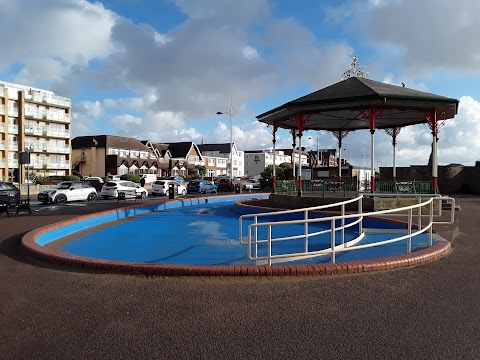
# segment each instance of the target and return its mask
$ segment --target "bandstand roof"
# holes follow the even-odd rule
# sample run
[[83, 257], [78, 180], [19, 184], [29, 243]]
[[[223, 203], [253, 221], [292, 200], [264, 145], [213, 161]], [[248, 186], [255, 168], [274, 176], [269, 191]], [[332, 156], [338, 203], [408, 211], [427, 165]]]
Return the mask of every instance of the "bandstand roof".
[[303, 125], [303, 130], [351, 131], [371, 128], [367, 115], [368, 109], [375, 109], [380, 116], [376, 121], [375, 127], [381, 129], [408, 126], [427, 122], [425, 112], [437, 111], [437, 120], [444, 120], [453, 118], [457, 113], [459, 100], [429, 93], [358, 77], [352, 77], [272, 109], [256, 117], [261, 122], [271, 125], [277, 123], [280, 128], [291, 129], [298, 128], [295, 118], [295, 114], [303, 114], [310, 117]]

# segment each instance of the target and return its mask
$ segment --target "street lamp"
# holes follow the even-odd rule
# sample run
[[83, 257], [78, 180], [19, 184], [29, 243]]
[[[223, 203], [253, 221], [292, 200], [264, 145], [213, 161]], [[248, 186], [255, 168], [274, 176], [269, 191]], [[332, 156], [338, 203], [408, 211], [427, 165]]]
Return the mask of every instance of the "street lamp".
[[[318, 166], [320, 160], [319, 151], [319, 139], [318, 135], [314, 137], [309, 137], [309, 139], [316, 139], [317, 147], [317, 153], [316, 164], [318, 168], [319, 164]], [[319, 165], [322, 166], [322, 165], [323, 164]]]
[[221, 112], [219, 111], [215, 114], [220, 115], [227, 115], [229, 116], [230, 126], [230, 186], [232, 190], [233, 184], [233, 118], [232, 99], [230, 96], [230, 110], [227, 112]]

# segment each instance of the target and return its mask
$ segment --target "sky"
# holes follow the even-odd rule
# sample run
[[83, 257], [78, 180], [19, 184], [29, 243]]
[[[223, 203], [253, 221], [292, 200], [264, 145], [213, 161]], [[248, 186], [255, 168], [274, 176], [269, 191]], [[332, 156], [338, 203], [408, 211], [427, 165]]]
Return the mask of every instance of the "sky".
[[[230, 141], [230, 131], [239, 150], [272, 149], [272, 130], [256, 120], [256, 116], [285, 103], [340, 81], [344, 71], [350, 68], [354, 54], [358, 56], [358, 66], [367, 69], [369, 79], [406, 87], [458, 99], [460, 104], [457, 116], [439, 126], [439, 165], [454, 163], [473, 166], [480, 157], [480, 44], [477, 37], [480, 32], [480, 5], [477, 0], [456, 0], [454, 7], [450, 0], [115, 0], [96, 1], [76, 0], [0, 0], [0, 33], [4, 34], [0, 62], [0, 80], [49, 90], [72, 99], [72, 137], [102, 134], [124, 136], [164, 143], [186, 141], [201, 143], [225, 143]], [[428, 164], [432, 135], [427, 124], [402, 129], [397, 140], [397, 166]], [[370, 139], [368, 131], [355, 131], [343, 139], [343, 156], [356, 166], [369, 165]], [[337, 142], [330, 132], [306, 131], [301, 144], [311, 150], [337, 147]], [[377, 131], [375, 141], [376, 166], [392, 166], [391, 138], [383, 131]], [[278, 130], [276, 148], [292, 148], [292, 137], [287, 131]], [[232, 129], [228, 116], [232, 103]]]

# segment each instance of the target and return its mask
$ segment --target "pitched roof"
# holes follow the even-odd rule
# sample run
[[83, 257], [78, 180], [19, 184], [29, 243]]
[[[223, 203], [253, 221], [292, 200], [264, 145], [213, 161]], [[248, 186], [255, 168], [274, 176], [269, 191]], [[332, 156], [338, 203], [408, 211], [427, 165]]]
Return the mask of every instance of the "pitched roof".
[[198, 145], [199, 150], [202, 152], [213, 152], [226, 153], [226, 154], [230, 153], [230, 143], [221, 143], [217, 144], [204, 144]]
[[75, 149], [87, 148], [95, 146], [99, 148], [113, 148], [146, 151], [150, 152], [150, 149], [140, 141], [136, 139], [132, 138], [110, 135], [94, 135], [92, 136], [85, 136], [75, 137], [72, 141], [72, 148]]
[[309, 119], [304, 125], [304, 130], [314, 130], [347, 131], [361, 129], [369, 129], [369, 121], [364, 116], [367, 110], [373, 107], [381, 110], [381, 115], [376, 122], [376, 128], [384, 128], [399, 127], [427, 122], [423, 112], [436, 110], [438, 120], [454, 118], [458, 110], [458, 100], [416, 90], [362, 78], [352, 77], [284, 104], [257, 116], [259, 121], [269, 124], [278, 123], [281, 128], [292, 129], [298, 128], [294, 118], [295, 113], [309, 114]]

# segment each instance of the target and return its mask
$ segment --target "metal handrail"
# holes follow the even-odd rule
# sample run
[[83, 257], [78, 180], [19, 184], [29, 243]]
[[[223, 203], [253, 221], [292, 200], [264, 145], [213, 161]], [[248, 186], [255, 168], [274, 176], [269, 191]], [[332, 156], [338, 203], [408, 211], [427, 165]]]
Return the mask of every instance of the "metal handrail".
[[[296, 260], [320, 256], [331, 255], [331, 261], [335, 263], [335, 253], [340, 252], [360, 249], [383, 245], [407, 239], [407, 253], [411, 252], [412, 237], [416, 236], [428, 231], [429, 235], [429, 247], [433, 242], [433, 224], [452, 224], [454, 220], [455, 199], [449, 197], [429, 196], [428, 200], [421, 202], [419, 193], [414, 197], [419, 197], [419, 203], [404, 207], [363, 213], [360, 206], [358, 214], [345, 214], [344, 209], [345, 203], [357, 201], [361, 202], [363, 195], [353, 199], [333, 204], [323, 205], [318, 207], [257, 214], [241, 215], [240, 220], [241, 225], [244, 218], [254, 217], [254, 223], [248, 226], [247, 246], [248, 258], [258, 264], [266, 264], [270, 265], [275, 262]], [[357, 245], [364, 237], [366, 232], [363, 228], [363, 218], [365, 217], [387, 215], [407, 216], [407, 234], [370, 244]], [[303, 252], [276, 255], [272, 255], [272, 246], [273, 242], [293, 240], [305, 237], [305, 247]], [[272, 239], [272, 226], [304, 224], [306, 229], [303, 234]], [[308, 251], [308, 237], [322, 234], [331, 232], [331, 248], [314, 251]], [[449, 202], [452, 207], [450, 221], [433, 221], [434, 215], [433, 200], [440, 200]], [[261, 223], [257, 223], [257, 217], [271, 216], [301, 212], [306, 211], [306, 218], [299, 220], [274, 221]], [[308, 210], [333, 207], [342, 206], [341, 215], [318, 218], [307, 218]], [[308, 233], [308, 224], [331, 221], [330, 229], [314, 233]], [[345, 228], [359, 224], [359, 235], [345, 244], [344, 233]], [[258, 244], [267, 243], [267, 256], [258, 256]], [[258, 231], [259, 227], [267, 227], [267, 239], [258, 240]], [[417, 231], [413, 231], [413, 212], [417, 208], [418, 218]], [[341, 245], [336, 245], [335, 233], [341, 231]], [[422, 228], [421, 217], [428, 217], [428, 224]], [[358, 218], [352, 223], [345, 225], [345, 219]], [[422, 214], [422, 209], [426, 205], [429, 209], [429, 214]], [[240, 242], [244, 245], [242, 232], [240, 226]], [[341, 226], [336, 228], [336, 221], [341, 220]], [[408, 214], [394, 214], [406, 210]], [[376, 193], [376, 197], [385, 195]], [[422, 197], [428, 197], [424, 193]], [[252, 255], [252, 244], [254, 250]], [[252, 232], [254, 233], [252, 241]]]
[[335, 207], [343, 205], [342, 214], [344, 213], [344, 205], [355, 202], [359, 201], [359, 210], [361, 213], [363, 194], [357, 197], [352, 199], [342, 201], [337, 203], [321, 205], [313, 207], [303, 208], [299, 209], [276, 211], [272, 212], [249, 214], [245, 214], [240, 216], [239, 221], [239, 239], [241, 244], [245, 245], [247, 243], [243, 241], [243, 220], [249, 218], [254, 218], [254, 223], [257, 223], [257, 219], [260, 217], [271, 216], [269, 217], [280, 215], [291, 214], [303, 212], [308, 220], [308, 212], [313, 211], [317, 211]]

